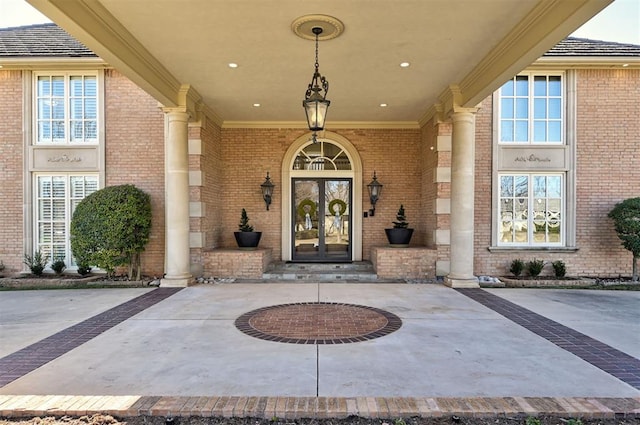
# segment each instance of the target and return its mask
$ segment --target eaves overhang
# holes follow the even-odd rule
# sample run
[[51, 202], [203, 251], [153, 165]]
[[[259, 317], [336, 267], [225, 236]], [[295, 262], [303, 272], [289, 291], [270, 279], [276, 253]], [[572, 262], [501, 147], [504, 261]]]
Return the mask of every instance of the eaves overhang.
[[640, 68], [640, 56], [561, 56], [556, 56], [552, 57], [546, 56], [540, 58], [533, 63], [529, 68], [537, 68], [570, 69], [593, 68], [605, 68], [636, 69]]
[[103, 69], [111, 67], [102, 59], [97, 57], [0, 57], [0, 69], [23, 70], [58, 69]]

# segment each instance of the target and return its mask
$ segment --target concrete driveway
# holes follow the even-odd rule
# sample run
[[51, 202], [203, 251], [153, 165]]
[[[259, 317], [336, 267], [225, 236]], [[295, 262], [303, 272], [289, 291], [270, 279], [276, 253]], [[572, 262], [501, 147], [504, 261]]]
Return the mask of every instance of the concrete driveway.
[[[436, 284], [229, 284], [191, 286], [170, 294], [119, 319], [101, 332], [90, 335], [67, 351], [62, 337], [52, 335], [96, 317], [118, 316], [111, 309], [157, 293], [160, 289], [107, 289], [26, 291], [0, 292], [0, 372], [28, 355], [30, 346], [50, 336], [51, 345], [58, 347], [55, 357], [0, 387], [0, 395], [166, 396], [198, 397], [217, 395], [244, 397], [448, 397], [456, 398], [575, 397], [640, 398], [640, 291], [517, 289], [456, 290]], [[233, 323], [239, 316], [256, 309], [283, 304], [316, 302], [367, 306], [393, 313], [402, 320], [402, 327], [393, 333], [362, 342], [326, 345], [281, 343], [256, 338], [239, 331]], [[582, 345], [566, 348], [550, 337], [542, 337], [535, 327], [557, 326], [571, 338], [597, 342], [592, 349], [610, 352], [612, 360], [628, 365], [630, 377], [621, 379], [591, 360], [591, 348], [581, 355]], [[530, 330], [497, 312], [494, 302], [520, 313], [533, 314]], [[490, 301], [478, 301], [476, 295]]]

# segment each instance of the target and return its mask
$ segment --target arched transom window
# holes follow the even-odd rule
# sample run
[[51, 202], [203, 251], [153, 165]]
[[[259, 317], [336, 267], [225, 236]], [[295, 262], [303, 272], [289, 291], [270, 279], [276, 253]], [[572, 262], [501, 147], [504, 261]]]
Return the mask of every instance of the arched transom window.
[[328, 141], [320, 140], [316, 143], [311, 143], [304, 146], [297, 154], [293, 163], [293, 170], [313, 170], [317, 171], [328, 170], [351, 170], [351, 163], [345, 151], [340, 147]]

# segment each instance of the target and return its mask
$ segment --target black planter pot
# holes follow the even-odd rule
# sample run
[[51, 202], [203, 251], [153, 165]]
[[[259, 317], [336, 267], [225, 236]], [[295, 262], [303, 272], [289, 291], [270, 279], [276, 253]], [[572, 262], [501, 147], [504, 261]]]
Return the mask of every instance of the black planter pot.
[[234, 232], [234, 234], [238, 247], [244, 249], [254, 249], [258, 246], [262, 233], [263, 232]]
[[391, 247], [408, 247], [413, 233], [414, 229], [410, 228], [389, 228], [385, 230], [387, 238]]

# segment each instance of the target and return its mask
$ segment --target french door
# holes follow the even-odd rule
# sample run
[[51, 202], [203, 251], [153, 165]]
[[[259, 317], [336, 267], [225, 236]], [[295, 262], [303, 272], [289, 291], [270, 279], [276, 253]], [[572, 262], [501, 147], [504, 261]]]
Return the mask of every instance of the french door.
[[334, 179], [330, 178], [293, 178], [292, 183], [292, 240], [292, 261], [323, 262], [350, 262], [352, 257], [351, 193], [352, 179], [348, 178]]

